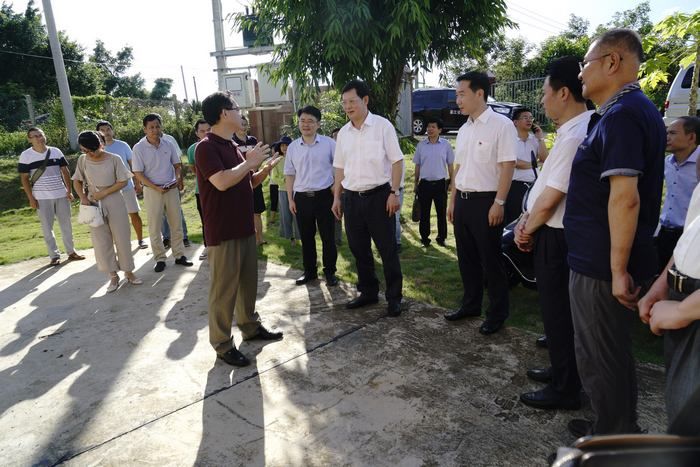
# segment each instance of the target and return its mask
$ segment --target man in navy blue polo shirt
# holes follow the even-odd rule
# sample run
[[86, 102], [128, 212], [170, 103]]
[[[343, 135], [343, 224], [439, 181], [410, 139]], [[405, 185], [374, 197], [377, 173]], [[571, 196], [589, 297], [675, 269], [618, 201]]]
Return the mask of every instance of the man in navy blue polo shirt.
[[595, 424], [580, 419], [569, 422], [569, 428], [576, 436], [627, 433], [637, 432], [637, 385], [635, 363], [632, 354], [632, 326], [638, 301], [651, 284], [657, 269], [656, 255], [652, 239], [659, 217], [663, 179], [663, 158], [666, 141], [664, 124], [656, 107], [642, 92], [636, 80], [643, 53], [641, 37], [633, 30], [619, 29], [605, 32], [594, 40], [580, 65], [584, 96], [601, 107], [592, 117], [587, 136], [580, 145], [573, 162], [564, 220], [565, 235], [569, 250], [568, 260], [571, 271], [569, 284], [572, 316], [575, 334], [575, 350], [580, 379], [596, 414]]

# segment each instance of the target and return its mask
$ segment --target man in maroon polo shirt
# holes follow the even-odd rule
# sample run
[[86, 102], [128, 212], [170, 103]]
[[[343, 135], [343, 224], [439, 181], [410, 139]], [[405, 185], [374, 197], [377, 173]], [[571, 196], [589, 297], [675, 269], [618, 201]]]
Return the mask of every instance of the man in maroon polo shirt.
[[208, 256], [211, 272], [211, 281], [209, 297], [209, 319], [210, 341], [218, 356], [228, 364], [236, 366], [245, 366], [249, 364], [248, 359], [236, 349], [230, 333], [235, 309], [235, 321], [245, 340], [259, 339], [270, 340], [281, 338], [283, 332], [272, 332], [263, 327], [255, 307], [257, 291], [257, 253], [254, 222], [253, 188], [263, 182], [282, 157], [269, 160], [262, 170], [255, 172], [267, 156], [270, 147], [259, 142], [252, 150], [248, 150], [245, 158], [232, 139], [235, 132], [242, 130], [240, 109], [228, 91], [210, 94], [202, 103], [203, 117], [211, 127], [211, 132], [198, 145], [195, 151], [195, 163], [204, 223], [203, 227], [208, 246]]

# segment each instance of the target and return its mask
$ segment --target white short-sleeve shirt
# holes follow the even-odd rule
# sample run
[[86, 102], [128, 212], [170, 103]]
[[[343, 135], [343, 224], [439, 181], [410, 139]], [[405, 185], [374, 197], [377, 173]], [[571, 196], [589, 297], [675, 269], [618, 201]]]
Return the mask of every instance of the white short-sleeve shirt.
[[[537, 199], [547, 186], [566, 194], [568, 190], [572, 163], [579, 145], [586, 136], [588, 123], [593, 110], [582, 113], [567, 122], [558, 129], [556, 141], [544, 163], [542, 170], [529, 195], [526, 209], [531, 210]], [[556, 211], [546, 223], [549, 227], [562, 229], [566, 203], [566, 195], [558, 205]]]
[[497, 191], [501, 172], [500, 163], [516, 161], [516, 147], [517, 131], [511, 120], [488, 107], [476, 120], [469, 119], [459, 130], [455, 145], [456, 149], [455, 163], [459, 165], [459, 170], [455, 178], [455, 187], [461, 191], [492, 192]]
[[392, 176], [392, 164], [404, 160], [404, 156], [400, 148], [394, 126], [386, 119], [368, 112], [367, 117], [359, 130], [355, 128], [352, 122], [348, 122], [339, 132], [333, 166], [344, 170], [343, 188], [352, 191], [365, 191], [391, 182]]
[[686, 218], [684, 230], [674, 250], [674, 260], [677, 269], [683, 274], [696, 279], [700, 279], [700, 184], [694, 189]]

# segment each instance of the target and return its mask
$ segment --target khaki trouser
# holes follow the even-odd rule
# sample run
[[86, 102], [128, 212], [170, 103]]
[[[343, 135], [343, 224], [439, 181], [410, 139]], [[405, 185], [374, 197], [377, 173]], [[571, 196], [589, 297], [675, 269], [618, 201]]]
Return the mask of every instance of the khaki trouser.
[[172, 232], [171, 245], [173, 256], [177, 259], [184, 255], [183, 232], [182, 227], [180, 198], [177, 189], [172, 189], [164, 194], [145, 186], [143, 191], [144, 197], [144, 204], [147, 215], [149, 231], [150, 242], [155, 261], [165, 261], [166, 255], [161, 233], [162, 219], [162, 214], [164, 210]]
[[236, 324], [241, 332], [244, 340], [253, 337], [261, 324], [259, 316], [255, 309], [258, 281], [256, 236], [252, 235], [244, 238], [222, 241], [219, 246], [208, 246], [208, 259], [210, 266], [211, 283], [209, 297], [209, 322], [210, 342], [218, 354], [222, 354], [235, 347], [231, 337], [231, 329], [234, 316]]

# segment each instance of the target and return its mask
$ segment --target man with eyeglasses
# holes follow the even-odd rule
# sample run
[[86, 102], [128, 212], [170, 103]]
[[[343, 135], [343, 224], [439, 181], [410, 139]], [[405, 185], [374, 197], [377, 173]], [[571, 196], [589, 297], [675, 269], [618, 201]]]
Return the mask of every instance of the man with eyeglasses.
[[596, 414], [594, 424], [584, 420], [570, 420], [568, 429], [576, 436], [633, 433], [641, 431], [637, 421], [637, 380], [632, 348], [632, 328], [638, 302], [651, 285], [657, 270], [657, 260], [652, 238], [659, 219], [664, 171], [665, 127], [657, 107], [641, 92], [637, 77], [643, 54], [642, 41], [638, 33], [628, 29], [618, 29], [605, 32], [593, 40], [580, 66], [584, 97], [601, 107], [591, 117], [587, 134], [574, 157], [563, 223], [569, 252], [568, 261], [571, 270], [569, 285], [576, 357], [580, 379]]
[[298, 110], [299, 128], [302, 136], [291, 143], [287, 150], [284, 171], [290, 212], [297, 217], [302, 247], [304, 274], [296, 280], [296, 285], [302, 285], [317, 278], [316, 224], [318, 226], [323, 248], [323, 265], [328, 287], [338, 285], [338, 280], [335, 275], [337, 255], [335, 240], [335, 219], [331, 211], [333, 203], [333, 165], [336, 143], [332, 138], [316, 134], [322, 117], [320, 110], [310, 105]]
[[218, 357], [227, 364], [239, 367], [249, 365], [249, 361], [236, 347], [233, 341], [231, 330], [234, 318], [244, 340], [273, 340], [282, 338], [282, 332], [270, 331], [263, 327], [255, 307], [258, 283], [258, 264], [254, 220], [253, 187], [260, 185], [282, 158], [277, 157], [268, 161], [262, 170], [257, 171], [269, 153], [269, 146], [258, 143], [244, 154], [233, 140], [234, 134], [242, 129], [240, 110], [229, 91], [219, 91], [208, 96], [202, 103], [202, 114], [212, 130], [195, 147], [195, 163], [204, 221], [203, 226], [207, 240], [211, 282], [209, 294], [209, 328], [210, 342]]
[[[27, 140], [33, 146], [21, 153], [18, 162], [18, 168], [22, 185], [32, 208], [37, 210], [42, 227], [43, 236], [51, 260], [50, 265], [55, 266], [60, 264], [60, 251], [57, 244], [53, 228], [54, 220], [58, 220], [64, 246], [70, 260], [82, 260], [86, 258], [75, 251], [71, 219], [71, 207], [70, 203], [73, 199], [71, 179], [67, 161], [59, 148], [47, 146], [45, 133], [40, 128], [32, 127], [27, 130]], [[41, 170], [40, 175], [34, 180], [33, 187], [30, 181], [37, 171]]]
[[513, 119], [518, 135], [516, 142], [517, 156], [512, 183], [506, 199], [505, 210], [505, 221], [506, 225], [519, 217], [522, 213], [522, 205], [523, 199], [528, 189], [536, 180], [536, 168], [533, 168], [532, 157], [533, 153], [539, 162], [544, 162], [549, 153], [544, 141], [544, 136], [541, 128], [534, 123], [534, 118], [530, 110], [522, 107], [514, 112]]
[[351, 252], [355, 258], [358, 277], [357, 288], [361, 296], [345, 304], [347, 309], [354, 309], [378, 302], [379, 282], [375, 273], [375, 267], [371, 244], [373, 239], [382, 259], [386, 288], [385, 297], [388, 303], [388, 313], [390, 317], [398, 317], [402, 311], [402, 275], [396, 238], [396, 225], [395, 216], [400, 207], [400, 189], [403, 172], [404, 156], [400, 148], [394, 126], [386, 119], [368, 111], [369, 87], [364, 81], [352, 80], [346, 84], [341, 93], [344, 109], [350, 120], [339, 132], [333, 165], [336, 169], [334, 192], [333, 212], [337, 219], [341, 219], [340, 193], [345, 189], [344, 205], [346, 234]]

